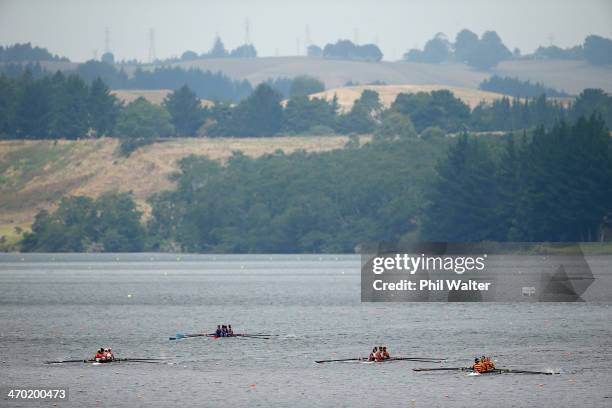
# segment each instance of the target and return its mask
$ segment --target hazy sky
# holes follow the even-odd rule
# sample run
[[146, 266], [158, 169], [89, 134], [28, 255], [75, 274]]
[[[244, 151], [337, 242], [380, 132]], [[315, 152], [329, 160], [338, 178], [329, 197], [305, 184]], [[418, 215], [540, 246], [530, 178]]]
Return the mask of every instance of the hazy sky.
[[586, 35], [593, 33], [612, 38], [612, 0], [465, 0], [301, 0], [225, 0], [221, 1], [99, 0], [0, 0], [0, 44], [5, 45], [21, 42], [31, 42], [76, 61], [84, 61], [105, 51], [105, 27], [109, 30], [110, 49], [117, 58], [147, 60], [150, 46], [149, 33], [154, 28], [155, 55], [159, 58], [178, 56], [187, 48], [199, 53], [209, 50], [216, 34], [220, 35], [228, 49], [244, 43], [247, 18], [250, 26], [250, 38], [261, 56], [296, 55], [299, 41], [300, 54], [304, 54], [308, 26], [311, 43], [322, 45], [344, 38], [364, 43], [377, 42], [388, 60], [399, 59], [408, 48], [420, 47], [437, 32], [445, 32], [452, 40], [460, 29], [468, 28], [479, 34], [487, 30], [496, 30], [510, 49], [517, 47], [524, 53], [533, 51], [538, 45], [554, 44], [563, 47], [572, 46], [582, 42]]

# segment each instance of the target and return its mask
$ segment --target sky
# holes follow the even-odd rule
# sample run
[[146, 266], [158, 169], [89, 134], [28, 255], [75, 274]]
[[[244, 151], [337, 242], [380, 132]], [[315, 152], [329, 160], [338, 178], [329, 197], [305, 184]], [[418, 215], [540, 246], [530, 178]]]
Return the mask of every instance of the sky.
[[385, 60], [397, 60], [410, 48], [421, 47], [438, 32], [445, 33], [451, 41], [460, 29], [467, 28], [480, 35], [486, 30], [496, 30], [510, 50], [517, 47], [524, 53], [531, 52], [540, 45], [574, 46], [581, 43], [588, 34], [596, 34], [612, 39], [612, 0], [464, 0], [243, 0], [176, 0], [172, 1], [150, 0], [0, 0], [0, 45], [28, 42], [79, 62], [99, 56], [106, 50], [105, 39], [108, 31], [108, 44], [116, 59], [136, 59], [147, 62], [152, 50], [156, 58], [179, 56], [187, 49], [202, 53], [210, 49], [216, 35], [220, 36], [228, 50], [245, 43], [247, 25], [250, 41], [262, 56], [304, 55], [306, 43], [321, 45], [341, 39], [348, 39], [362, 44], [375, 42], [381, 49]]

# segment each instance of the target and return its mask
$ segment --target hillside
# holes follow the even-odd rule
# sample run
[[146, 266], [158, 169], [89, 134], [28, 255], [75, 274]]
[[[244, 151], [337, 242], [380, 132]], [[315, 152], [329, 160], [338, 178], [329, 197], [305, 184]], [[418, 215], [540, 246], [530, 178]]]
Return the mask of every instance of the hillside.
[[[399, 61], [374, 63], [290, 56], [288, 57], [265, 57], [250, 59], [227, 58], [221, 59], [204, 59], [174, 63], [169, 65], [187, 68], [197, 68], [214, 72], [220, 72], [234, 79], [246, 79], [255, 85], [270, 78], [286, 77], [290, 78], [305, 74], [315, 76], [324, 81], [327, 88], [343, 87], [349, 80], [355, 83], [365, 84], [382, 81], [388, 84], [406, 84], [419, 85], [436, 84], [464, 88], [476, 89], [483, 80], [493, 75], [516, 77], [520, 79], [543, 83], [548, 86], [576, 95], [586, 88], [600, 88], [612, 94], [612, 69], [608, 67], [590, 65], [584, 61], [562, 60], [520, 60], [504, 61], [489, 72], [475, 70], [464, 64], [424, 64]], [[43, 66], [50, 70], [75, 70], [76, 63], [54, 62], [42, 62]], [[136, 66], [124, 66], [129, 75], [134, 72]], [[158, 65], [146, 65], [142, 69], [153, 69]]]
[[318, 77], [325, 82], [327, 88], [342, 87], [349, 81], [367, 84], [376, 81], [383, 81], [388, 84], [407, 84], [420, 85], [435, 84], [465, 88], [477, 89], [480, 82], [494, 74], [541, 82], [548, 86], [563, 90], [571, 94], [577, 94], [585, 88], [601, 88], [608, 92], [612, 92], [612, 70], [608, 67], [598, 67], [590, 65], [583, 61], [555, 60], [527, 60], [505, 61], [489, 72], [477, 71], [463, 64], [424, 64], [404, 62], [385, 62], [375, 63], [302, 57], [264, 57], [252, 59], [208, 59], [180, 62], [172, 65], [187, 68], [194, 67], [215, 72], [220, 71], [235, 79], [246, 79], [256, 84], [269, 78], [286, 77], [292, 78], [298, 75], [306, 74]]
[[325, 151], [342, 148], [349, 138], [341, 136], [252, 138], [247, 139], [229, 138], [203, 139], [176, 139], [143, 147], [132, 154], [129, 158], [119, 157], [116, 153], [118, 145], [117, 139], [105, 138], [93, 140], [71, 141], [0, 141], [0, 235], [11, 235], [15, 226], [27, 228], [40, 208], [52, 208], [63, 195], [84, 195], [95, 197], [105, 192], [113, 191], [132, 192], [138, 202], [146, 212], [145, 199], [156, 192], [173, 189], [173, 184], [167, 177], [178, 169], [177, 163], [180, 159], [191, 154], [204, 155], [223, 162], [236, 150], [253, 157], [273, 152], [279, 149], [287, 153], [302, 149], [308, 151]]
[[[152, 103], [157, 105], [161, 105], [164, 99], [172, 90], [165, 89], [157, 90], [143, 90], [119, 89], [111, 91], [111, 95], [112, 94], [117, 97], [117, 99], [125, 104], [129, 104], [138, 98], [141, 97]], [[202, 107], [207, 107], [214, 105], [212, 101], [205, 100], [201, 100]]]
[[376, 91], [379, 95], [381, 102], [385, 108], [389, 107], [400, 93], [407, 93], [428, 92], [440, 90], [448, 90], [472, 108], [476, 107], [482, 101], [490, 103], [503, 97], [505, 95], [485, 91], [455, 87], [438, 85], [363, 85], [350, 87], [334, 88], [318, 93], [310, 95], [313, 98], [323, 98], [329, 101], [333, 100], [334, 94], [338, 99], [338, 103], [342, 112], [349, 111], [352, 107], [354, 101], [360, 97], [362, 92], [366, 89]]

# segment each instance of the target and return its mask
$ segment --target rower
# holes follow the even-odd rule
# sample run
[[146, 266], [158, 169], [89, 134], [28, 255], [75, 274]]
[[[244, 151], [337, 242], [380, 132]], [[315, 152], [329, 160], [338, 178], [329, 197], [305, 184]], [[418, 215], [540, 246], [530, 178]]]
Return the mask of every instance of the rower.
[[377, 347], [374, 347], [368, 358], [368, 361], [375, 361], [375, 356], [377, 352]]
[[479, 373], [483, 373], [487, 371], [486, 367], [482, 361], [477, 358], [475, 358], [475, 362], [473, 366], [472, 367], [473, 370]]
[[217, 337], [221, 337], [222, 333], [221, 326], [219, 325], [218, 324], [215, 334]]
[[387, 351], [386, 345], [384, 348], [383, 346], [382, 356], [384, 360], [390, 359], [390, 355]]
[[227, 329], [226, 325], [222, 325], [221, 330], [221, 336], [223, 337], [227, 337]]
[[376, 352], [374, 356], [376, 362], [381, 362], [383, 361], [382, 346], [380, 346]]
[[94, 358], [96, 362], [102, 362], [106, 360], [106, 357], [104, 353], [104, 349], [101, 347], [96, 353]]
[[490, 371], [495, 370], [495, 365], [491, 358], [489, 357], [485, 357], [484, 362], [485, 367], [487, 371]]
[[114, 355], [112, 352], [111, 348], [109, 348], [105, 350], [105, 356], [107, 361], [113, 361], [115, 360]]
[[227, 335], [231, 337], [234, 336], [234, 333], [231, 325], [228, 325]]

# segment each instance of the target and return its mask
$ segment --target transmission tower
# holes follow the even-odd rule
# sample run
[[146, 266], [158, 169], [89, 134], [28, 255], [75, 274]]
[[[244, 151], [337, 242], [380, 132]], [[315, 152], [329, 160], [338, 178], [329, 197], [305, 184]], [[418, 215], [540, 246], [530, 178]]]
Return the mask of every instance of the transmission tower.
[[310, 32], [310, 28], [308, 24], [305, 27], [305, 46], [307, 47], [311, 45], [312, 44], [311, 39]]
[[110, 32], [108, 26], [106, 26], [105, 29], [104, 51], [104, 53], [109, 53], [110, 51]]
[[250, 31], [250, 23], [249, 18], [246, 18], [245, 21], [244, 25], [245, 31], [245, 44], [247, 45], [251, 44]]
[[152, 27], [149, 31], [149, 51], [148, 55], [149, 63], [153, 63], [154, 62], [156, 58], [155, 51], [155, 32], [153, 28]]

